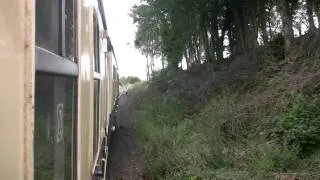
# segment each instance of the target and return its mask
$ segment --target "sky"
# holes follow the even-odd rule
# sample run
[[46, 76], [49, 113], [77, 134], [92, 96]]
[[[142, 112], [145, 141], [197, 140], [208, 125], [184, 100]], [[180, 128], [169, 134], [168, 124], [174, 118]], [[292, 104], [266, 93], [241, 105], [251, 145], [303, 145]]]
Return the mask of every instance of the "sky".
[[139, 3], [139, 0], [104, 0], [105, 12], [108, 29], [108, 33], [110, 37], [115, 51], [116, 57], [118, 61], [119, 71], [120, 77], [127, 76], [135, 76], [141, 79], [146, 80], [146, 57], [141, 54], [138, 50], [134, 48], [135, 33], [137, 29], [129, 15], [131, 7], [135, 4]]

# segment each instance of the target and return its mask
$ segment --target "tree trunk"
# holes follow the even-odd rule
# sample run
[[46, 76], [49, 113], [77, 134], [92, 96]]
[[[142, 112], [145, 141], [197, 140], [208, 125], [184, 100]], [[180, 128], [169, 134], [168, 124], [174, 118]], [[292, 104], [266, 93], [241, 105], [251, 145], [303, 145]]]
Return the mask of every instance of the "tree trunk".
[[316, 1], [314, 5], [315, 11], [317, 17], [318, 23], [318, 27], [320, 30], [320, 2], [318, 1]]
[[195, 37], [196, 42], [196, 46], [197, 58], [198, 59], [197, 64], [201, 64], [201, 54], [202, 50], [201, 45], [201, 38], [198, 36]]
[[298, 35], [301, 36], [302, 34], [302, 29], [300, 21], [296, 27], [298, 30]]
[[243, 9], [239, 8], [233, 12], [233, 17], [235, 25], [235, 35], [236, 39], [235, 50], [236, 54], [241, 53], [247, 50], [248, 48], [248, 44], [250, 44], [251, 40], [252, 39], [248, 39], [248, 37], [251, 38], [250, 36], [246, 36], [249, 29], [248, 24], [243, 13]]
[[188, 56], [188, 48], [186, 47], [184, 51], [184, 55], [186, 62], [187, 69], [191, 68], [190, 67], [191, 61], [190, 63], [191, 59], [190, 61], [190, 56]]
[[225, 17], [226, 15], [224, 26], [225, 26], [224, 28], [227, 32], [228, 39], [229, 41], [230, 55], [231, 59], [235, 54], [235, 50], [234, 50], [235, 45], [234, 38], [234, 30], [232, 20], [232, 13], [230, 5], [230, 3], [228, 0], [226, 4]]
[[266, 27], [262, 28], [264, 27], [261, 28], [262, 34], [263, 44], [266, 44], [268, 41], [268, 36]]
[[165, 67], [165, 61], [163, 57], [161, 57], [162, 69], [166, 68]]
[[151, 72], [150, 77], [154, 72], [154, 60], [152, 57], [150, 60], [150, 68]]
[[204, 47], [206, 59], [206, 62], [212, 62], [213, 60], [210, 50], [209, 38], [207, 33], [207, 29], [206, 29], [205, 25], [203, 25], [204, 27], [202, 28], [202, 32], [200, 36], [202, 37], [202, 39]]
[[248, 37], [245, 39], [249, 39], [250, 41], [248, 45], [247, 44], [246, 48], [253, 49], [257, 48], [258, 47], [258, 43], [257, 38], [258, 40], [258, 34], [259, 30], [258, 26], [255, 25], [253, 21], [251, 24], [252, 24], [245, 33], [245, 37]]
[[266, 19], [268, 15], [267, 13], [263, 13], [265, 14], [262, 18], [260, 24], [261, 33], [262, 33], [263, 44], [266, 44], [267, 43], [269, 38], [268, 39], [267, 24], [267, 19]]
[[150, 80], [150, 73], [149, 68], [150, 70], [149, 65], [149, 58], [150, 57], [146, 56], [147, 59], [146, 66], [147, 80]]
[[223, 31], [222, 34], [223, 35], [219, 38], [218, 39], [216, 42], [216, 50], [217, 60], [219, 61], [223, 61], [223, 55], [224, 47], [223, 43], [224, 39], [225, 31]]
[[189, 47], [188, 49], [189, 53], [190, 65], [195, 61], [195, 53], [192, 39], [192, 35], [190, 35], [188, 43]]
[[318, 20], [318, 27], [320, 30], [320, 9], [316, 11], [316, 15]]
[[270, 34], [268, 34], [271, 40], [272, 38], [273, 40], [274, 35], [273, 34], [271, 21], [271, 17], [270, 19], [272, 13], [271, 10], [272, 12], [272, 7], [270, 4], [268, 7], [268, 13], [266, 14], [267, 16], [267, 21], [266, 19], [267, 23], [268, 28], [267, 26], [269, 32], [268, 33]]
[[192, 44], [193, 48], [191, 49], [193, 49], [194, 59], [194, 63], [197, 64], [199, 60], [198, 59], [198, 51], [197, 53], [198, 49], [197, 44], [197, 40], [195, 36], [193, 34], [192, 39]]
[[285, 1], [287, 0], [282, 0], [282, 6], [280, 12], [283, 25], [283, 27], [282, 31], [285, 41], [285, 48], [286, 52], [289, 50], [292, 45], [294, 37], [293, 26], [293, 16], [291, 10], [290, 12], [290, 7], [289, 2]]
[[217, 61], [221, 61], [222, 59], [222, 57], [220, 56], [223, 52], [223, 49], [222, 51], [219, 44], [220, 44], [219, 32], [217, 16], [216, 15], [213, 17], [213, 21], [210, 23], [212, 23], [211, 28], [211, 41], [213, 45], [213, 51], [214, 51], [216, 55], [215, 54], [215, 58]]
[[313, 17], [313, 8], [314, 4], [313, 0], [306, 0], [306, 4], [307, 14], [309, 26], [309, 32], [314, 32], [316, 28], [315, 25]]

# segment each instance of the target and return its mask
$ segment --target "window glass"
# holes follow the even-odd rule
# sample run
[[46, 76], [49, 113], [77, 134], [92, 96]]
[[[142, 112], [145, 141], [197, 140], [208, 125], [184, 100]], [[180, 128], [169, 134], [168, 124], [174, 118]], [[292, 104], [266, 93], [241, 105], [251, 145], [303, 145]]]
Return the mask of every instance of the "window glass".
[[41, 47], [50, 51], [58, 55], [63, 56], [71, 60], [74, 60], [74, 43], [75, 45], [74, 36], [75, 31], [74, 16], [74, 0], [59, 0], [61, 1], [53, 0], [36, 0], [36, 44]]
[[100, 68], [99, 53], [100, 46], [99, 43], [99, 28], [98, 21], [95, 15], [94, 18], [94, 62], [95, 60], [94, 67], [94, 71], [99, 73], [100, 72]]
[[34, 143], [34, 170], [35, 180], [70, 180], [72, 176], [73, 138], [73, 106], [74, 78], [56, 76], [44, 75], [36, 74], [35, 109], [35, 120]]
[[98, 152], [98, 148], [99, 132], [99, 80], [94, 80], [94, 125], [93, 148], [94, 158]]
[[61, 17], [60, 13], [61, 1], [53, 0], [36, 0], [36, 44], [41, 47], [46, 49], [57, 54], [59, 54], [60, 32], [60, 17]]
[[71, 60], [74, 60], [74, 55], [75, 49], [74, 48], [75, 40], [74, 42], [75, 33], [74, 14], [74, 1], [72, 0], [65, 0], [65, 35], [66, 41], [65, 39], [66, 47], [66, 57]]

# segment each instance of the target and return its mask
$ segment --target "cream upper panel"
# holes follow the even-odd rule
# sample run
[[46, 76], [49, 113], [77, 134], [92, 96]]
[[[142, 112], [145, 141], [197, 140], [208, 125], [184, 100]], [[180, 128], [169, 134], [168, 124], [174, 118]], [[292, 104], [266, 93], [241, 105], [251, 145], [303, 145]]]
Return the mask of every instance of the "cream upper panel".
[[0, 129], [1, 134], [0, 139], [1, 146], [0, 151], [0, 179], [10, 179], [23, 180], [33, 179], [33, 155], [32, 150], [33, 138], [32, 134], [33, 126], [33, 96], [34, 74], [34, 6], [33, 1], [19, 0], [14, 1], [10, 0], [2, 0], [0, 8], [0, 81], [0, 120], [1, 124]]

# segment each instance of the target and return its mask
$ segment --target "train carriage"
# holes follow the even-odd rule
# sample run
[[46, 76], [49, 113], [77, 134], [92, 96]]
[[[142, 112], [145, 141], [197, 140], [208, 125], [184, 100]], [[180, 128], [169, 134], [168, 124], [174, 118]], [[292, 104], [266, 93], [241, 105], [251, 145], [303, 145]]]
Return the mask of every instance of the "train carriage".
[[32, 180], [68, 180], [106, 179], [106, 165], [110, 128], [115, 122], [119, 92], [117, 65], [112, 44], [108, 35], [104, 9], [103, 0], [37, 0], [33, 1], [25, 0], [2, 0], [0, 8], [0, 68], [1, 92], [0, 96], [1, 140], [2, 145], [0, 158], [1, 166], [1, 179]]

